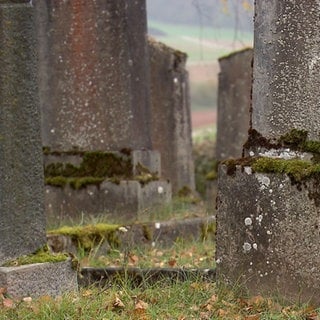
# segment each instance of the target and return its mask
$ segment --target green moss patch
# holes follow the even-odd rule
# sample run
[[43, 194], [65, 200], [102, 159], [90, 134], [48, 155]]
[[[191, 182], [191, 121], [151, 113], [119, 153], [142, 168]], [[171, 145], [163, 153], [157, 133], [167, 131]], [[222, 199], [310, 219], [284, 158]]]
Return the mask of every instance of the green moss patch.
[[[83, 158], [79, 167], [72, 164], [58, 162], [49, 164], [45, 168], [45, 180], [47, 185], [58, 187], [64, 187], [69, 184], [75, 190], [84, 188], [88, 185], [100, 185], [105, 179], [113, 183], [119, 184], [121, 180], [134, 180], [138, 181], [143, 185], [153, 181], [159, 180], [158, 175], [150, 172], [149, 169], [138, 163], [136, 167], [137, 174], [133, 176], [133, 168], [130, 156], [124, 153], [120, 155], [110, 152], [83, 152], [76, 154]], [[48, 154], [47, 149], [44, 153]]]
[[282, 159], [262, 158], [257, 158], [252, 165], [252, 169], [256, 172], [273, 173], [284, 173], [288, 175], [296, 181], [301, 181], [320, 174], [320, 164], [315, 164], [309, 161], [302, 160], [296, 159], [286, 160]]
[[96, 246], [106, 241], [113, 247], [117, 247], [119, 244], [119, 240], [116, 233], [120, 226], [118, 225], [112, 225], [100, 223], [100, 224], [81, 226], [68, 227], [66, 226], [59, 229], [49, 231], [48, 234], [58, 234], [67, 236], [71, 237], [72, 241], [76, 242], [78, 246], [82, 248], [86, 251], [89, 251]]
[[30, 255], [25, 255], [13, 260], [9, 261], [2, 265], [5, 267], [11, 267], [25, 265], [39, 263], [56, 263], [65, 261], [69, 258], [68, 254], [61, 253], [55, 254], [51, 253], [48, 248], [49, 247], [45, 246], [34, 253]]

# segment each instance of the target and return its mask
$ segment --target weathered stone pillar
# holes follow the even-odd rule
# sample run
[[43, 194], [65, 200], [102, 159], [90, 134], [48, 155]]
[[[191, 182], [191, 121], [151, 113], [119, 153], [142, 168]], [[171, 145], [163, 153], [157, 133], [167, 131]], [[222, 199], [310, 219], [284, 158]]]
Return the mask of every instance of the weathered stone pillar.
[[317, 267], [320, 262], [320, 235], [319, 230], [320, 208], [320, 161], [320, 101], [319, 84], [320, 58], [320, 1], [285, 1], [273, 0], [271, 1], [256, 1], [253, 85], [252, 123], [248, 142], [245, 147], [249, 157], [226, 161], [219, 167], [217, 227], [217, 275], [219, 280], [245, 285], [252, 294], [281, 294], [286, 298], [319, 304], [320, 273]]
[[252, 63], [253, 53], [252, 49], [244, 49], [219, 59], [220, 68], [218, 92], [218, 114], [217, 129], [216, 156], [217, 160], [223, 160], [229, 158], [238, 158], [242, 156], [243, 146], [248, 138], [248, 133], [250, 126], [250, 113], [251, 99], [252, 77]]
[[191, 118], [189, 91], [189, 82], [188, 73], [185, 67], [187, 56], [183, 53], [168, 47], [149, 38], [149, 44], [151, 76], [151, 133], [153, 148], [161, 153], [161, 164], [162, 176], [170, 180], [173, 192], [176, 193], [185, 186], [193, 190], [195, 189], [194, 170], [192, 151]]
[[45, 217], [44, 212], [42, 150], [40, 134], [40, 115], [37, 82], [36, 34], [34, 26], [34, 9], [27, 3], [30, 1], [0, 1], [0, 149], [0, 264], [15, 257], [33, 252], [45, 244]]
[[46, 242], [44, 203], [44, 185], [40, 117], [37, 81], [37, 49], [34, 8], [30, 1], [0, 1], [0, 288], [6, 288], [8, 294], [14, 297], [49, 295], [60, 295], [66, 290], [73, 290], [77, 288], [76, 272], [72, 269], [70, 260], [62, 261], [55, 263], [41, 263], [12, 267], [3, 267], [2, 265], [23, 255], [29, 255], [44, 247]]
[[[40, 100], [42, 116], [42, 130], [43, 144], [46, 149], [45, 162], [47, 183], [46, 190], [46, 211], [48, 216], [65, 218], [72, 216], [73, 219], [83, 214], [98, 215], [109, 213], [118, 217], [134, 218], [138, 211], [144, 210], [156, 203], [169, 202], [171, 195], [171, 189], [167, 181], [161, 180], [161, 166], [158, 152], [152, 150], [150, 124], [150, 82], [149, 59], [146, 32], [146, 9], [145, 0], [97, 0], [93, 1], [77, 0], [38, 0], [36, 5], [37, 9], [39, 32], [40, 72]], [[103, 170], [93, 170], [102, 164]], [[126, 165], [131, 161], [131, 167]]]
[[320, 67], [319, 47], [320, 43], [320, 20], [319, 1], [256, 1], [255, 33], [254, 44], [255, 45], [254, 66], [252, 128], [259, 132], [262, 136], [268, 139], [277, 139], [294, 128], [309, 131], [309, 139], [319, 139], [320, 125], [320, 97], [319, 93], [320, 81], [319, 73]]
[[37, 0], [37, 6], [40, 34], [40, 98], [42, 114], [42, 129], [43, 145], [55, 151], [68, 151], [74, 148], [87, 151], [98, 150], [118, 151], [124, 148], [135, 150], [151, 148], [149, 121], [149, 75], [147, 55], [145, 0], [134, 1], [124, 0], [97, 0], [93, 1], [79, 0]]

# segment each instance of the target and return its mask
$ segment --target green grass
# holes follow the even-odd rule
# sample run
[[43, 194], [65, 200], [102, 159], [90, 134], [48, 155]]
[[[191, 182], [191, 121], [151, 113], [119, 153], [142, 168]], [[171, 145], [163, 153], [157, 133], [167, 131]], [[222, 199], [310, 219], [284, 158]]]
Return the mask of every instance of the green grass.
[[287, 305], [275, 299], [264, 298], [260, 296], [249, 298], [244, 295], [239, 295], [236, 289], [217, 288], [215, 284], [191, 279], [185, 282], [177, 282], [170, 285], [164, 282], [156, 285], [137, 288], [132, 288], [128, 280], [124, 279], [122, 283], [108, 288], [91, 288], [83, 289], [79, 292], [66, 294], [58, 298], [44, 297], [35, 300], [27, 299], [21, 301], [9, 299], [2, 296], [0, 300], [0, 320], [35, 320], [67, 320], [71, 319], [84, 320], [108, 320], [112, 319], [153, 320], [169, 320], [196, 319], [201, 320], [212, 319], [235, 320], [283, 320], [288, 319], [295, 320], [318, 319], [319, 311], [307, 305]]

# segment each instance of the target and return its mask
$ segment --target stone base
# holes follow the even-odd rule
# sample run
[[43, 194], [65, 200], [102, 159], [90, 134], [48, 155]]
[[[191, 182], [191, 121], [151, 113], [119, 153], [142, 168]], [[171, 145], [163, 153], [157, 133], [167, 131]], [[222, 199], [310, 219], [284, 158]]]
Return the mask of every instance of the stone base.
[[220, 165], [218, 177], [217, 245], [216, 243], [217, 277], [220, 281], [232, 284], [243, 285], [253, 294], [261, 294], [268, 295], [280, 294], [289, 300], [320, 303], [320, 271], [319, 267], [320, 263], [320, 211], [319, 202], [320, 192], [319, 179], [311, 178], [301, 183], [293, 183], [286, 174], [269, 174], [253, 173], [251, 167], [237, 167], [235, 171], [228, 172], [226, 165]]
[[57, 296], [69, 291], [74, 291], [78, 289], [77, 278], [77, 272], [72, 269], [70, 259], [64, 262], [54, 263], [43, 263], [19, 266], [20, 267], [0, 267], [0, 288], [7, 288], [7, 293], [12, 297], [16, 298], [29, 297], [38, 297], [47, 295], [52, 296]]
[[171, 186], [169, 182], [160, 180], [150, 182], [144, 185], [137, 181], [122, 181], [118, 184], [107, 181], [102, 182], [99, 186], [91, 185], [79, 190], [75, 190], [68, 186], [62, 188], [50, 186], [45, 186], [45, 209], [48, 220], [52, 219], [56, 222], [59, 220], [82, 218], [82, 215], [88, 216], [92, 215], [97, 217], [101, 215], [107, 215], [120, 221], [118, 222], [136, 219], [138, 213], [144, 210], [149, 209], [157, 205], [168, 203], [171, 201]]

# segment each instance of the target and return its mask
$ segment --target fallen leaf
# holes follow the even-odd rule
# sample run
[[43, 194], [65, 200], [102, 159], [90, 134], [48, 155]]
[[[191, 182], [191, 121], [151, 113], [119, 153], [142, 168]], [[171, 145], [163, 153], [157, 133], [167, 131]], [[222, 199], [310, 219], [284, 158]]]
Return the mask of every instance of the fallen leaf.
[[125, 307], [124, 303], [122, 302], [120, 298], [116, 297], [112, 305], [113, 307], [113, 309], [124, 309]]
[[176, 259], [170, 259], [168, 262], [168, 263], [170, 267], [174, 267], [176, 265], [177, 261]]
[[23, 302], [30, 303], [32, 302], [32, 298], [30, 297], [24, 297], [22, 300]]
[[129, 257], [130, 262], [133, 264], [137, 264], [138, 260], [139, 262], [139, 257], [133, 254], [130, 254]]
[[8, 298], [4, 298], [2, 302], [3, 306], [7, 308], [10, 308], [11, 309], [15, 307], [14, 301], [13, 300]]
[[146, 310], [148, 307], [148, 303], [145, 302], [141, 300], [138, 300], [135, 305], [135, 310]]

